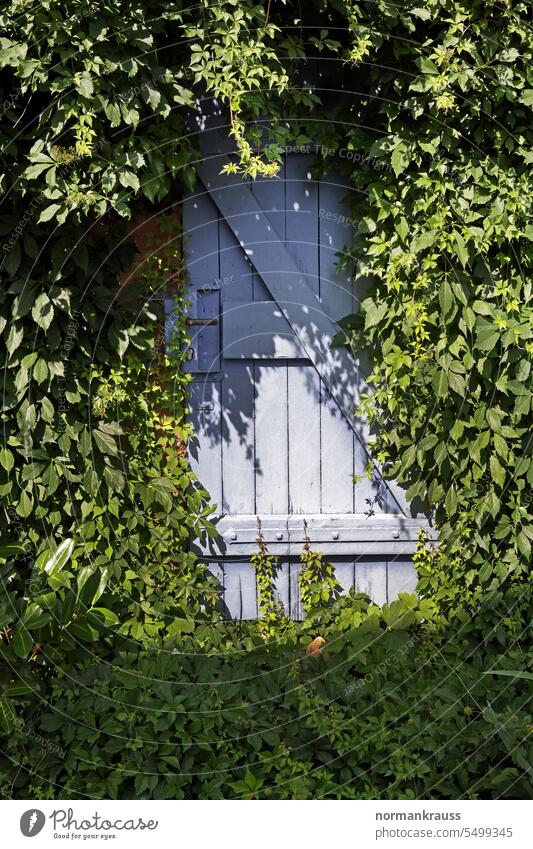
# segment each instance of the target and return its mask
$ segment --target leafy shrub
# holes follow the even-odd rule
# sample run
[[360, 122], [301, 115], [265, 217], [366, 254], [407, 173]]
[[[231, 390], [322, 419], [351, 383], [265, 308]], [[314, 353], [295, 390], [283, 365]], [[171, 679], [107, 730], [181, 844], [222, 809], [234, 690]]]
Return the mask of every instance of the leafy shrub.
[[50, 701], [22, 714], [5, 746], [13, 763], [4, 776], [16, 795], [41, 797], [182, 798], [527, 798], [532, 790], [528, 764], [528, 694], [520, 680], [503, 677], [495, 688], [495, 678], [484, 674], [487, 667], [523, 663], [520, 646], [487, 639], [483, 624], [472, 620], [461, 633], [435, 622], [432, 604], [407, 595], [380, 610], [365, 598], [352, 592], [329, 608], [329, 622], [322, 621], [328, 655], [307, 656], [304, 647], [315, 633], [312, 623], [295, 624], [282, 640], [265, 643], [254, 622], [217, 625], [217, 651], [213, 654], [213, 628], [203, 627], [168, 644], [165, 652], [150, 654], [123, 649], [110, 664], [89, 659], [59, 673], [51, 686]]

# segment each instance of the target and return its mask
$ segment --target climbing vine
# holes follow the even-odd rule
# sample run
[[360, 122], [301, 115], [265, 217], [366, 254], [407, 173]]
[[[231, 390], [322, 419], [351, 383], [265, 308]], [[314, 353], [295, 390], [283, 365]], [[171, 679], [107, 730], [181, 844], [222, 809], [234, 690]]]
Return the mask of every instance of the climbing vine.
[[[43, 797], [62, 787], [75, 796], [339, 796], [371, 798], [438, 796], [530, 796], [525, 699], [513, 679], [497, 689], [487, 670], [521, 669], [530, 593], [524, 589], [533, 540], [531, 502], [531, 290], [523, 272], [530, 261], [531, 39], [524, 2], [433, 0], [425, 4], [377, 2], [203, 2], [192, 7], [173, 0], [47, 0], [31, 4], [18, 0], [1, 10], [0, 328], [2, 379], [0, 478], [2, 545], [0, 549], [0, 722], [7, 741], [2, 793]], [[343, 342], [357, 352], [366, 344], [372, 357], [371, 392], [362, 404], [375, 432], [374, 458], [436, 517], [441, 548], [421, 547], [416, 556], [422, 600], [407, 596], [381, 609], [356, 593], [335, 602], [334, 572], [321, 555], [305, 548], [300, 562], [300, 599], [309, 617], [298, 627], [286, 624], [275, 593], [276, 562], [260, 538], [255, 564], [263, 623], [220, 625], [219, 585], [189, 548], [190, 538], [214, 534], [208, 497], [187, 463], [186, 291], [177, 207], [195, 175], [194, 107], [207, 97], [219, 101], [221, 123], [238, 143], [234, 172], [261, 179], [275, 176], [287, 144], [299, 149], [317, 141], [325, 170], [334, 157], [349, 167], [358, 239], [346, 255], [357, 263], [361, 309], [343, 322]], [[173, 338], [163, 340], [163, 290], [176, 303]], [[443, 657], [446, 668], [462, 670], [441, 688]], [[410, 717], [421, 734], [406, 733], [400, 717]], [[199, 684], [176, 693], [172, 681]], [[326, 677], [329, 652], [339, 671]], [[178, 730], [189, 747], [175, 753]], [[383, 704], [383, 724], [376, 726], [376, 704]], [[284, 633], [279, 656], [272, 636]]]

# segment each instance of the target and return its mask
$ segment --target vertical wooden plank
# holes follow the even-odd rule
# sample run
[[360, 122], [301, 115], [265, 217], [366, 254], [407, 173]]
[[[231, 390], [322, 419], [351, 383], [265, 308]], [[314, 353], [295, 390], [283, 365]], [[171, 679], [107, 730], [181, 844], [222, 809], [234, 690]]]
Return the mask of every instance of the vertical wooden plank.
[[224, 598], [224, 573], [223, 566], [221, 561], [207, 561], [206, 566], [209, 573], [217, 580], [219, 587], [219, 592], [220, 602], [223, 606]]
[[194, 435], [189, 442], [188, 450], [192, 469], [201, 483], [208, 491], [214, 504], [220, 511], [222, 504], [222, 463], [221, 440], [221, 414], [220, 381], [196, 379], [190, 385], [189, 392], [190, 420], [194, 431]]
[[387, 560], [387, 601], [390, 602], [398, 598], [400, 593], [415, 593], [418, 581], [416, 570], [410, 557], [398, 557]]
[[320, 434], [320, 382], [318, 374], [312, 366], [303, 365], [297, 361], [289, 361], [287, 365], [288, 373], [288, 417], [289, 509], [289, 513], [320, 513], [320, 479], [321, 457]]
[[349, 590], [354, 587], [355, 577], [355, 568], [353, 559], [339, 558], [329, 558], [330, 562], [334, 565], [336, 578], [341, 588], [342, 594], [347, 594]]
[[196, 191], [185, 198], [183, 205], [183, 239], [186, 265], [191, 288], [213, 285], [219, 273], [218, 214], [217, 209], [205, 192], [202, 184], [198, 181], [196, 187]]
[[321, 513], [351, 513], [354, 509], [353, 459], [354, 441], [353, 433], [348, 426], [336, 403], [329, 394], [325, 386], [321, 383], [321, 402], [320, 406], [321, 424]]
[[252, 364], [239, 361], [225, 360], [221, 384], [222, 420], [223, 512], [233, 514], [253, 514], [255, 510], [255, 461], [254, 438], [254, 381]]
[[290, 566], [288, 560], [280, 560], [275, 582], [275, 593], [281, 602], [286, 615], [290, 613]]
[[301, 608], [300, 601], [299, 583], [298, 581], [301, 564], [297, 558], [290, 558], [289, 563], [289, 579], [290, 607], [289, 612], [291, 618], [298, 621], [303, 619], [303, 612]]
[[[277, 234], [284, 243], [285, 240], [285, 208], [286, 204], [285, 193], [286, 188], [285, 181], [285, 167], [282, 166], [277, 178], [260, 178], [254, 181], [250, 181], [250, 189], [252, 194]], [[271, 300], [272, 296], [258, 274], [254, 274], [253, 281], [253, 299], [258, 300]]]
[[194, 351], [198, 370], [207, 373], [218, 372], [220, 368], [220, 357], [221, 339], [220, 324], [221, 320], [220, 299], [220, 291], [217, 287], [212, 289], [201, 289], [197, 290], [196, 311], [196, 318], [203, 319], [216, 320], [218, 324], [190, 328], [191, 347]]
[[[288, 365], [289, 453], [289, 509], [290, 513], [320, 512], [320, 379], [311, 364], [292, 360]], [[311, 156], [294, 154], [286, 156], [285, 173], [285, 234], [287, 250], [298, 266], [308, 277], [313, 290], [318, 294], [319, 285], [318, 272], [318, 226], [317, 203], [318, 191], [316, 182], [311, 179]]]
[[250, 562], [242, 561], [224, 561], [224, 579], [225, 583], [224, 600], [228, 616], [232, 619], [256, 619], [258, 614], [255, 571]]
[[295, 154], [286, 156], [285, 178], [286, 182], [285, 196], [286, 218], [286, 244], [287, 250], [303, 273], [307, 275], [310, 285], [315, 293], [319, 295], [318, 228], [318, 183], [312, 179], [312, 156]]
[[219, 222], [220, 268], [220, 283], [223, 301], [226, 305], [230, 301], [240, 301], [251, 300], [253, 296], [253, 269], [242, 248], [225, 220], [221, 218]]
[[357, 592], [364, 593], [368, 595], [376, 604], [381, 605], [387, 602], [387, 564], [386, 560], [380, 560], [379, 557], [367, 558], [362, 557], [355, 560], [355, 587]]
[[288, 428], [287, 405], [287, 364], [280, 361], [257, 361], [253, 364], [255, 379], [255, 472], [256, 510], [258, 514], [286, 514], [288, 510], [288, 445], [287, 432]]
[[[355, 474], [359, 479], [355, 486], [355, 512], [368, 516], [377, 515], [387, 511], [388, 497], [388, 489], [383, 480], [374, 473], [371, 480], [367, 477], [366, 470], [369, 459], [369, 455], [359, 440], [354, 437], [354, 468]], [[397, 508], [394, 512], [398, 512]]]
[[[224, 512], [232, 514], [255, 512], [254, 403], [253, 369], [251, 364], [223, 359], [222, 402], [223, 502]], [[225, 313], [232, 308], [232, 303], [251, 299], [253, 294], [251, 265], [239, 243], [224, 220], [219, 220], [220, 268], [220, 284]]]
[[[290, 591], [290, 613], [292, 619], [301, 620], [305, 617], [305, 612], [301, 603], [300, 594], [299, 576], [302, 566], [298, 558], [291, 558], [290, 565], [289, 579]], [[335, 570], [335, 575], [341, 590], [341, 594], [347, 594], [354, 586], [354, 560], [350, 557], [329, 557], [326, 555], [325, 560], [333, 565]]]
[[319, 187], [318, 213], [319, 227], [319, 254], [320, 296], [326, 313], [336, 321], [354, 311], [353, 283], [351, 269], [338, 270], [337, 265], [339, 261], [337, 253], [352, 245], [353, 219], [349, 209], [342, 201], [348, 190], [343, 184], [343, 179], [333, 170], [321, 179]]
[[[320, 295], [324, 311], [336, 320], [352, 311], [353, 306], [352, 283], [348, 272], [338, 273], [336, 266], [338, 259], [336, 252], [343, 249], [350, 239], [350, 231], [340, 219], [344, 213], [341, 202], [345, 189], [339, 184], [339, 177], [333, 171], [320, 180], [318, 196], [318, 218]], [[353, 476], [355, 472], [354, 457], [356, 440], [324, 385], [321, 409], [322, 477], [322, 512], [351, 512], [355, 509]], [[352, 381], [356, 375], [350, 375]]]

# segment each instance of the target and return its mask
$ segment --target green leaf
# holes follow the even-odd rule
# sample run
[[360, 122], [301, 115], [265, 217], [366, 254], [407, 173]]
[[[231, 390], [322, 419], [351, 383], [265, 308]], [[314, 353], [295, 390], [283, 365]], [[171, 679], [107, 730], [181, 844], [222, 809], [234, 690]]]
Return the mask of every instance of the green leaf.
[[75, 86], [79, 94], [87, 98], [92, 98], [94, 94], [94, 86], [89, 72], [81, 75], [76, 75], [77, 79], [75, 82]]
[[419, 62], [419, 66], [421, 71], [428, 74], [438, 74], [439, 72], [438, 68], [433, 62], [433, 61], [426, 57], [422, 57]]
[[490, 469], [492, 478], [500, 487], [504, 486], [506, 477], [506, 473], [500, 464], [495, 454], [493, 454], [490, 459]]
[[454, 487], [450, 486], [446, 495], [445, 501], [445, 505], [448, 516], [452, 516], [455, 514], [457, 506], [457, 499]]
[[455, 252], [459, 259], [464, 269], [468, 263], [469, 257], [469, 253], [463, 238], [458, 232], [454, 232]]
[[47, 331], [53, 319], [54, 311], [53, 306], [47, 294], [42, 292], [36, 299], [32, 311], [32, 317], [37, 324], [44, 330]]
[[23, 518], [27, 518], [31, 513], [33, 509], [33, 499], [26, 491], [22, 491], [20, 499], [16, 509], [17, 514]]
[[116, 440], [111, 435], [100, 428], [92, 431], [92, 435], [98, 447], [102, 453], [114, 456], [117, 456], [119, 452]]
[[13, 322], [10, 329], [6, 345], [7, 352], [11, 355], [18, 350], [22, 342], [23, 336], [23, 329], [20, 322]]
[[480, 350], [488, 353], [492, 351], [500, 339], [500, 332], [494, 324], [481, 316], [476, 321], [476, 345]]
[[22, 623], [28, 631], [38, 629], [45, 626], [47, 624], [52, 620], [52, 616], [48, 613], [44, 611], [36, 604], [32, 603], [27, 608], [22, 618]]
[[444, 319], [449, 314], [454, 304], [454, 296], [450, 285], [446, 277], [442, 283], [439, 290], [439, 301]]
[[130, 187], [136, 191], [140, 190], [140, 182], [136, 174], [132, 172], [128, 171], [121, 171], [119, 175], [119, 180], [121, 184], [125, 187]]
[[26, 682], [22, 680], [18, 682], [7, 686], [4, 691], [4, 695], [9, 697], [14, 698], [31, 694], [35, 694], [37, 689], [36, 684], [30, 681]]
[[49, 373], [47, 364], [44, 359], [40, 358], [36, 363], [33, 369], [33, 376], [37, 383], [40, 384], [47, 380]]
[[75, 621], [70, 624], [67, 629], [67, 632], [73, 635], [77, 638], [85, 642], [91, 642], [97, 640], [99, 636], [98, 630], [85, 621]]
[[19, 626], [14, 635], [12, 642], [13, 650], [17, 657], [24, 659], [28, 656], [33, 646], [33, 639], [23, 626]]
[[406, 168], [407, 168], [411, 161], [410, 148], [405, 142], [401, 141], [395, 148], [392, 153], [391, 160], [392, 167], [397, 178]]
[[103, 623], [108, 627], [114, 626], [119, 623], [119, 619], [117, 615], [112, 611], [108, 609], [99, 607], [92, 607], [89, 612], [90, 617], [94, 617], [98, 621]]
[[407, 221], [405, 217], [401, 216], [398, 222], [397, 220], [395, 227], [402, 241], [405, 241], [409, 231], [409, 226]]
[[41, 213], [38, 220], [38, 223], [44, 223], [51, 220], [63, 206], [60, 204], [54, 203], [45, 208]]
[[5, 470], [9, 472], [13, 469], [14, 465], [14, 457], [11, 451], [7, 448], [2, 448], [0, 451], [0, 463]]
[[69, 538], [63, 541], [58, 547], [54, 553], [46, 562], [43, 567], [44, 572], [48, 574], [49, 577], [53, 577], [60, 573], [70, 559], [74, 546], [74, 541]]

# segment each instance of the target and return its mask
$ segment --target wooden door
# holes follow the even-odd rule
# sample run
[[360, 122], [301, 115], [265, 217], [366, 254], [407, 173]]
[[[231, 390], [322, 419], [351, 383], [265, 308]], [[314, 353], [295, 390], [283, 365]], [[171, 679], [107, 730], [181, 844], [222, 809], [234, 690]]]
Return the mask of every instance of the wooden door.
[[312, 549], [323, 551], [334, 564], [343, 588], [356, 587], [381, 603], [417, 586], [411, 558], [422, 519], [412, 516], [399, 487], [383, 481], [376, 470], [368, 480], [367, 426], [355, 415], [361, 392], [365, 391], [364, 363], [353, 359], [344, 349], [330, 347], [340, 318], [356, 310], [360, 283], [353, 284], [351, 269], [338, 271], [338, 252], [347, 247], [354, 231], [352, 214], [344, 202], [348, 190], [334, 171], [320, 181], [313, 178], [313, 155], [305, 153], [287, 154], [279, 178], [251, 180], [219, 174], [224, 164], [231, 161], [231, 148], [223, 135], [214, 130], [202, 132], [202, 161], [197, 167], [197, 188], [183, 201], [184, 242], [191, 297], [190, 321], [191, 419], [196, 434], [190, 449], [192, 467], [217, 506], [219, 538], [200, 548], [222, 585], [229, 616], [253, 619], [257, 614], [255, 578], [249, 555], [256, 550], [257, 516], [270, 551], [281, 558], [278, 591], [290, 615], [301, 616], [297, 588], [298, 560], [304, 540], [304, 517]]

